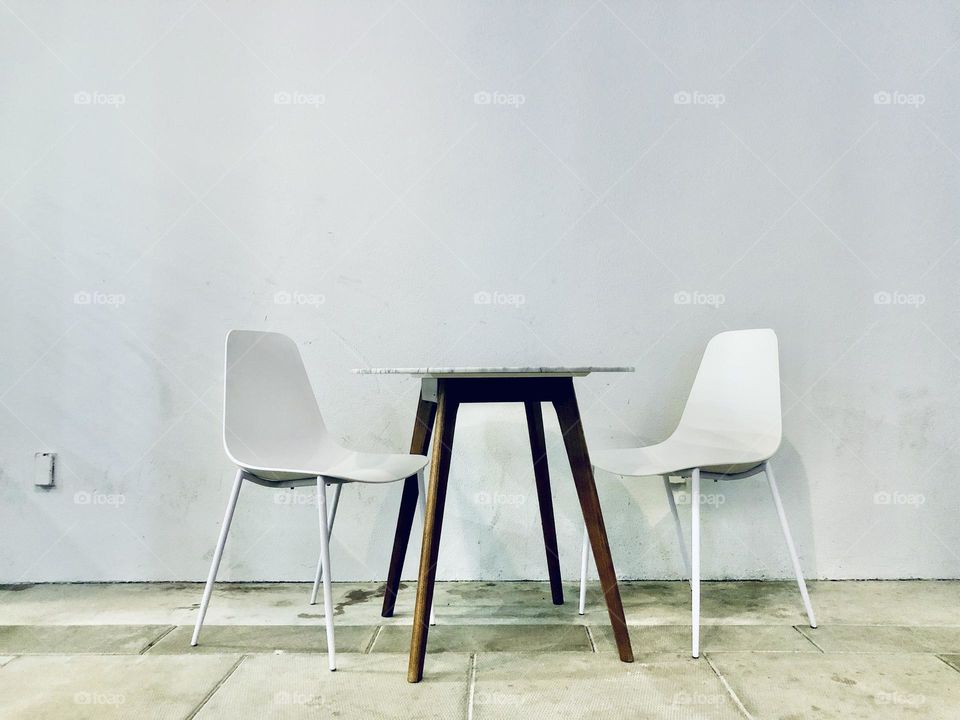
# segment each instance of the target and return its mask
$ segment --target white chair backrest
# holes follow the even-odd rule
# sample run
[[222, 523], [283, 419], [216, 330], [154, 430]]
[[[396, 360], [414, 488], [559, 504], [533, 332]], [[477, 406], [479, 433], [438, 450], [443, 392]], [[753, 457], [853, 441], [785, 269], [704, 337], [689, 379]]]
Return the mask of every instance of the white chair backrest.
[[280, 333], [239, 330], [232, 330], [227, 334], [225, 356], [224, 426], [224, 447], [231, 460], [241, 467], [254, 468], [276, 468], [293, 466], [313, 456], [326, 444], [335, 445], [326, 428], [299, 351], [292, 339]]
[[728, 443], [737, 448], [755, 450], [757, 461], [765, 460], [776, 452], [782, 436], [778, 348], [777, 336], [770, 328], [723, 332], [713, 337], [708, 343], [675, 434], [677, 439], [710, 444]]

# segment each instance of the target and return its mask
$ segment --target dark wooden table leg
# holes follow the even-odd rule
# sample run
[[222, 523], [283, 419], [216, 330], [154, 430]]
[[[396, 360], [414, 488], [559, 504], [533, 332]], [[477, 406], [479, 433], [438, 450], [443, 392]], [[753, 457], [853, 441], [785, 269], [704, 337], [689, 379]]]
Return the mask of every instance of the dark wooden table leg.
[[425, 653], [429, 627], [429, 613], [432, 606], [444, 508], [458, 405], [456, 399], [450, 396], [446, 387], [448, 381], [440, 380], [438, 386], [436, 421], [436, 430], [433, 435], [433, 443], [430, 470], [430, 484], [427, 496], [422, 546], [408, 668], [408, 682], [415, 683], [422, 679]]
[[541, 403], [537, 401], [526, 401], [524, 404], [533, 461], [549, 579], [551, 588], [552, 600], [555, 605], [563, 605], [563, 594], [555, 522], [543, 425]]
[[[416, 510], [419, 492], [417, 475], [407, 477], [404, 483], [391, 557], [387, 577], [381, 615], [385, 617], [393, 616], [398, 591], [413, 520]], [[433, 401], [425, 400], [421, 391], [410, 449], [411, 454], [426, 455], [429, 447], [437, 406]]]
[[612, 628], [620, 659], [625, 662], [633, 662], [634, 658], [617, 581], [583, 430], [572, 379], [570, 379], [565, 390], [554, 401], [584, 519], [605, 599]]

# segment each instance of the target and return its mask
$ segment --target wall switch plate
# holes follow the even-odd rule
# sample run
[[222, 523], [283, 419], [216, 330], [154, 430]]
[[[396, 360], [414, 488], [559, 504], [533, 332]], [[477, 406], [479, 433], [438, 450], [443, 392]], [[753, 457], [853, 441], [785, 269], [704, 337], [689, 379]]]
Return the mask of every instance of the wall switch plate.
[[37, 487], [51, 488], [55, 486], [55, 465], [56, 453], [48, 452], [36, 452], [34, 458], [35, 458], [34, 469], [34, 482]]

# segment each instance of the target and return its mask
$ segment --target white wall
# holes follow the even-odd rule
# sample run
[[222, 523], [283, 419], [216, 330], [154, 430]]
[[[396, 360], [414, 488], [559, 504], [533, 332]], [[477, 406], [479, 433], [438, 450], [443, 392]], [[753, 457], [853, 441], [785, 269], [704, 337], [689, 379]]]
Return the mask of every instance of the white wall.
[[[635, 375], [592, 377], [576, 382], [592, 448], [619, 447], [662, 439], [676, 422], [705, 341], [723, 328], [774, 326], [781, 339], [785, 438], [777, 462], [784, 499], [808, 574], [827, 578], [960, 576], [960, 485], [953, 476], [960, 411], [960, 214], [959, 11], [955, 3], [707, 2], [661, 3], [227, 2], [42, 3], [6, 0], [0, 12], [0, 236], [4, 245], [0, 272], [0, 580], [15, 581], [201, 579], [205, 574], [233, 472], [219, 445], [223, 335], [231, 327], [275, 329], [298, 339], [331, 428], [355, 448], [406, 450], [416, 401], [416, 380], [353, 376], [350, 367], [372, 365], [574, 363], [634, 364]], [[522, 408], [495, 406], [461, 411], [440, 566], [442, 579], [546, 577]], [[250, 486], [242, 495], [222, 577], [285, 580], [311, 578], [316, 556], [315, 505]], [[704, 564], [709, 577], [781, 577], [789, 568], [762, 479], [721, 486], [723, 505], [705, 507]], [[675, 577], [679, 562], [660, 483], [598, 478], [618, 572], [628, 578]], [[400, 486], [346, 489], [332, 551], [338, 579], [381, 579], [386, 573]], [[576, 575], [580, 523], [554, 415], [546, 419], [565, 576]], [[33, 452], [59, 452], [59, 486], [50, 492], [33, 489]], [[476, 305], [474, 292], [522, 294], [523, 305]], [[684, 291], [722, 296], [718, 307], [675, 300]], [[285, 291], [317, 304], [277, 304]], [[876, 293], [921, 295], [878, 304]], [[478, 493], [497, 492], [507, 501], [486, 504]], [[276, 93], [300, 93], [292, 104], [275, 103]], [[897, 91], [890, 104], [875, 103], [875, 93]], [[91, 304], [75, 304], [75, 294], [97, 292]], [[675, 94], [697, 91], [690, 104], [675, 103]], [[405, 575], [415, 572], [416, 534]]]

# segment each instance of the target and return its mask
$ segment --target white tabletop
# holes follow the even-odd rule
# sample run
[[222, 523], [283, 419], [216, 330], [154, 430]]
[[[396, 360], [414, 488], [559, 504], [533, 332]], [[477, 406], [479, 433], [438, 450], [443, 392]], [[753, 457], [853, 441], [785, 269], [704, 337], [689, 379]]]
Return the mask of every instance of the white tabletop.
[[595, 372], [633, 372], [635, 367], [623, 366], [546, 366], [542, 367], [520, 366], [509, 367], [502, 366], [498, 367], [438, 367], [376, 368], [356, 368], [351, 371], [356, 374], [398, 374], [422, 377], [538, 377], [548, 376], [557, 377], [582, 377]]

